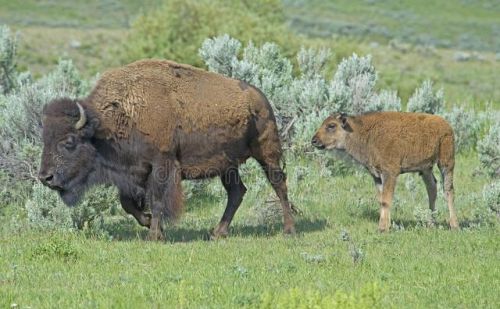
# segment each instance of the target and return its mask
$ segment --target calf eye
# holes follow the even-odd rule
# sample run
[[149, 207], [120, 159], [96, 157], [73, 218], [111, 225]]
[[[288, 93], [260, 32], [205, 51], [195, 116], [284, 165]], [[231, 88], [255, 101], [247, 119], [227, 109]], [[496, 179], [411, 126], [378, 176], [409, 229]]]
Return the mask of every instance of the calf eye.
[[336, 124], [335, 123], [331, 123], [327, 125], [327, 130], [330, 131], [334, 131], [336, 127]]

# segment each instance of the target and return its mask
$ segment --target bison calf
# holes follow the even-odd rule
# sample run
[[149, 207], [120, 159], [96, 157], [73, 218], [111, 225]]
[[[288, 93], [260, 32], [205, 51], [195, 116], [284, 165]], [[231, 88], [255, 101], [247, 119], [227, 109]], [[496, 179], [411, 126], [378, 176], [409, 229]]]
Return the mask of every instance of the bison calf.
[[409, 172], [419, 172], [423, 179], [428, 193], [430, 210], [434, 211], [437, 192], [435, 179], [432, 172], [433, 166], [437, 163], [442, 175], [444, 183], [444, 189], [450, 215], [450, 228], [457, 228], [458, 224], [453, 205], [454, 134], [449, 124], [442, 118], [435, 115], [416, 113], [384, 112], [378, 112], [355, 116], [347, 116], [343, 114], [332, 115], [325, 120], [312, 139], [312, 144], [316, 147], [322, 149], [335, 149], [346, 153], [366, 168], [372, 176], [376, 186], [380, 208], [379, 231], [387, 231], [390, 226], [390, 209], [398, 175]]

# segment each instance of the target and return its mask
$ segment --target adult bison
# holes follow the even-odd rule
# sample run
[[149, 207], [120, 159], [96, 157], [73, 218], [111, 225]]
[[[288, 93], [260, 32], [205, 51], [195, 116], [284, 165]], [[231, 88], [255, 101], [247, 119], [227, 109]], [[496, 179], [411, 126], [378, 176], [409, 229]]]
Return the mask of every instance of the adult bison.
[[[285, 233], [294, 233], [294, 224], [288, 199], [285, 175], [280, 167], [281, 149], [275, 118], [271, 107], [264, 95], [257, 89], [243, 82], [185, 65], [163, 60], [142, 60], [104, 73], [89, 96], [81, 100], [58, 99], [45, 106], [42, 117], [44, 146], [39, 177], [46, 186], [58, 191], [61, 198], [68, 205], [75, 205], [89, 186], [100, 183], [113, 184], [118, 188], [122, 207], [142, 225], [150, 228], [148, 238], [153, 240], [162, 239], [161, 221], [164, 216], [176, 217], [182, 208], [181, 179], [198, 179], [219, 176], [227, 192], [227, 206], [220, 222], [213, 232], [215, 237], [227, 235], [230, 223], [245, 194], [246, 190], [238, 172], [238, 166], [250, 157], [255, 158], [260, 164], [280, 200], [283, 211]], [[149, 205], [151, 214], [144, 212], [145, 205]]]
[[316, 147], [322, 149], [335, 149], [346, 153], [366, 168], [372, 176], [376, 185], [380, 207], [379, 231], [387, 231], [390, 226], [390, 209], [398, 175], [409, 172], [419, 172], [426, 186], [430, 209], [434, 210], [437, 193], [436, 182], [432, 172], [433, 166], [437, 163], [444, 180], [444, 189], [448, 205], [451, 228], [458, 228], [458, 223], [453, 205], [454, 136], [453, 131], [449, 124], [441, 117], [434, 115], [418, 113], [378, 112], [349, 117], [343, 114], [332, 115], [325, 120], [312, 139], [312, 144]]

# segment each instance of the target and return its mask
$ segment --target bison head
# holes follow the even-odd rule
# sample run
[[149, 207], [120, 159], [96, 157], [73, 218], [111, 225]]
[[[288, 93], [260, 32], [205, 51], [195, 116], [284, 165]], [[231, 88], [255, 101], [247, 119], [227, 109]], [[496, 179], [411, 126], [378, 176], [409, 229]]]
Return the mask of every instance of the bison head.
[[42, 183], [52, 189], [57, 191], [66, 205], [74, 205], [79, 201], [87, 186], [90, 175], [95, 170], [96, 150], [91, 141], [99, 124], [98, 118], [80, 102], [68, 99], [58, 99], [45, 106], [42, 117], [43, 135], [43, 150], [39, 174], [39, 178]]
[[348, 118], [345, 114], [335, 114], [325, 119], [321, 126], [317, 131], [311, 141], [312, 145], [320, 149], [338, 149], [340, 150], [345, 149], [345, 144], [346, 136], [352, 131]]

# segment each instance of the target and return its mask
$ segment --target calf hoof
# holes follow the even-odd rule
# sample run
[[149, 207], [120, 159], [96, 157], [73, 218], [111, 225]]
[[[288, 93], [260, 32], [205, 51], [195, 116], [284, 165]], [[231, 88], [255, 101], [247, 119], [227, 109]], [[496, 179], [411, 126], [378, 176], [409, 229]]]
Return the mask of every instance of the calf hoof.
[[390, 221], [385, 220], [381, 220], [380, 222], [379, 220], [378, 230], [380, 233], [384, 233], [389, 231], [390, 229], [390, 223], [387, 223]]
[[450, 224], [449, 222], [451, 230], [457, 230], [459, 229], [459, 225], [457, 221], [453, 220], [451, 222], [450, 220]]
[[389, 232], [389, 228], [384, 226], [379, 226], [378, 231], [380, 233], [385, 233]]

